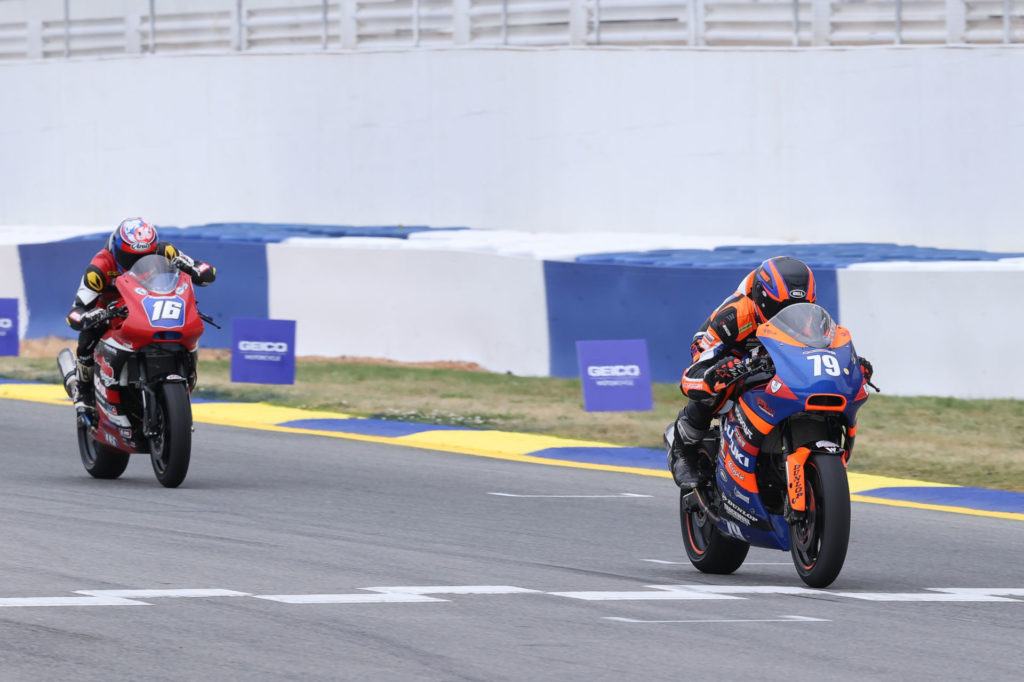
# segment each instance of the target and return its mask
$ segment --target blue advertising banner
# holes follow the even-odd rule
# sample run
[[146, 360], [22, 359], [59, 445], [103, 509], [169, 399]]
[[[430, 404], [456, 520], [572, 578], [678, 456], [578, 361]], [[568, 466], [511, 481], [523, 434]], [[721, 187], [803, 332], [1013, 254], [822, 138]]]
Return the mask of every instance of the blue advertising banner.
[[0, 356], [17, 356], [19, 352], [18, 299], [6, 299], [0, 299]]
[[653, 402], [646, 339], [612, 340], [577, 341], [576, 345], [584, 402], [585, 411], [640, 411], [653, 409]]
[[294, 384], [295, 362], [294, 346], [296, 322], [291, 320], [279, 320], [260, 318], [234, 318], [232, 331], [231, 382], [279, 384]]

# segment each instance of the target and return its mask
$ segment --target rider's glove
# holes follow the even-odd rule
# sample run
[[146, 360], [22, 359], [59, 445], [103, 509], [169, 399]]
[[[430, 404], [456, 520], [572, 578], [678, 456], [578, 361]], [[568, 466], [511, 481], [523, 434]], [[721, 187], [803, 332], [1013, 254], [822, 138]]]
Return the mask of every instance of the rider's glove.
[[83, 314], [81, 318], [81, 324], [83, 329], [89, 329], [108, 320], [108, 311], [104, 308], [100, 307], [89, 311]]
[[739, 359], [734, 357], [727, 357], [708, 369], [704, 376], [705, 383], [716, 393], [725, 389], [733, 380], [744, 372], [745, 368]]
[[175, 267], [189, 275], [194, 277], [198, 274], [195, 266], [195, 262], [192, 258], [180, 252], [171, 262]]
[[873, 365], [866, 359], [860, 356], [859, 360], [864, 378], [865, 382], [870, 382], [873, 375]]

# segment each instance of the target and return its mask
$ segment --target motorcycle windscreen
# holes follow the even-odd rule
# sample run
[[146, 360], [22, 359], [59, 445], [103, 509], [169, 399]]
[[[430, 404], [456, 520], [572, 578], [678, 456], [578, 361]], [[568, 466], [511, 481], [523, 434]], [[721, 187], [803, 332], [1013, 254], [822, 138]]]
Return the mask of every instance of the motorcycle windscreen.
[[831, 346], [836, 338], [837, 325], [825, 309], [813, 303], [797, 303], [786, 307], [773, 317], [769, 322], [775, 327], [789, 336], [800, 344], [813, 348], [827, 348]]
[[180, 271], [164, 256], [155, 254], [149, 254], [139, 259], [128, 272], [142, 287], [154, 293], [161, 294], [171, 293], [178, 285]]

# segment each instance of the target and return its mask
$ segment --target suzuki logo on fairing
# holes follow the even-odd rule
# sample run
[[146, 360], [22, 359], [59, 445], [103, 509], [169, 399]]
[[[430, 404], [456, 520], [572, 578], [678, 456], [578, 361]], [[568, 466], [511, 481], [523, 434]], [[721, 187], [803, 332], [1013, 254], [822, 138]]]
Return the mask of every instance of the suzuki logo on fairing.
[[284, 353], [288, 352], [288, 344], [284, 342], [256, 341], [240, 341], [237, 348], [242, 351], [273, 352], [280, 353]]
[[13, 326], [13, 321], [8, 318], [0, 318], [0, 329], [11, 329]]
[[640, 375], [640, 368], [636, 365], [609, 365], [605, 366], [587, 366], [587, 374], [592, 377], [625, 376], [630, 376], [635, 377]]

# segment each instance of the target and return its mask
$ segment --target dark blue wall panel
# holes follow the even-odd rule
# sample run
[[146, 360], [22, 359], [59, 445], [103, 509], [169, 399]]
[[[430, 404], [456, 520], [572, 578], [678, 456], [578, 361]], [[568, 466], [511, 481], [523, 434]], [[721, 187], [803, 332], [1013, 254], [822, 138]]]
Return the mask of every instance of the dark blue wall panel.
[[[581, 340], [624, 339], [642, 338], [647, 341], [652, 377], [657, 382], [678, 382], [683, 371], [690, 363], [689, 346], [693, 334], [716, 307], [732, 293], [753, 267], [703, 268], [678, 268], [547, 261], [544, 266], [549, 325], [551, 375], [562, 377], [578, 377], [575, 341]], [[835, 315], [839, 314], [835, 269], [816, 268], [818, 302]]]
[[[224, 328], [220, 330], [208, 325], [201, 342], [203, 347], [228, 348], [231, 344], [231, 318], [236, 317], [268, 317], [268, 278], [266, 248], [264, 244], [220, 243], [206, 240], [176, 239], [171, 242], [190, 256], [212, 263], [217, 269], [217, 281], [209, 286], [195, 289], [200, 309]], [[68, 327], [65, 320], [89, 260], [105, 244], [106, 234], [92, 240], [87, 239], [39, 244], [19, 245], [19, 251], [29, 313], [29, 322], [25, 337], [34, 338], [46, 336], [77, 337], [77, 333]]]

